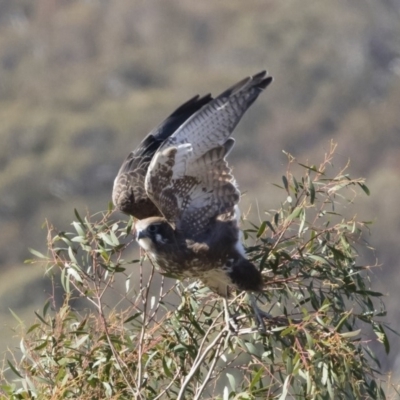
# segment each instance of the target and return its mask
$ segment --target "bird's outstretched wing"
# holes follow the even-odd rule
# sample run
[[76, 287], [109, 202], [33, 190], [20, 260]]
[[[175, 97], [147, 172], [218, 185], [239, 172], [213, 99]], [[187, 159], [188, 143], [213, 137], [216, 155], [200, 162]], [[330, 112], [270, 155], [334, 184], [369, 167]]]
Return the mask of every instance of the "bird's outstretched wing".
[[114, 182], [112, 197], [114, 205], [121, 211], [134, 216], [139, 219], [160, 215], [160, 211], [149, 198], [144, 187], [144, 181], [150, 161], [163, 142], [170, 136], [191, 116], [212, 100], [211, 94], [203, 97], [196, 96], [186, 102], [177, 109], [156, 128], [147, 135], [136, 149], [130, 153], [123, 163]]
[[272, 80], [264, 71], [256, 75], [245, 79], [223, 93], [196, 112], [172, 135], [166, 139], [154, 156], [149, 166], [145, 181], [145, 187], [149, 196], [169, 222], [175, 224], [178, 229], [183, 229], [188, 236], [197, 237], [207, 230], [211, 220], [222, 217], [226, 214], [233, 213], [234, 207], [239, 201], [240, 194], [225, 158], [235, 143], [230, 135], [245, 112]]

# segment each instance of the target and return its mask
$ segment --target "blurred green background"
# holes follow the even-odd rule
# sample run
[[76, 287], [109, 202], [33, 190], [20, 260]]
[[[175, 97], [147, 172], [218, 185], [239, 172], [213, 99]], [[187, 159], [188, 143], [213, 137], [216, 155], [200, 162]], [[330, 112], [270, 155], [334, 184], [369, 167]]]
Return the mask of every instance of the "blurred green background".
[[[84, 215], [87, 209], [93, 213], [107, 208], [114, 178], [123, 159], [145, 134], [179, 105], [195, 94], [218, 93], [244, 77], [267, 67], [275, 81], [252, 107], [236, 130], [237, 145], [229, 158], [243, 193], [242, 208], [255, 223], [264, 218], [264, 211], [279, 207], [282, 196], [270, 183], [280, 183], [288, 162], [281, 150], [290, 152], [303, 162], [320, 163], [332, 139], [339, 143], [335, 163], [339, 167], [351, 160], [349, 171], [353, 177], [365, 176], [372, 195], [358, 197], [353, 214], [374, 221], [370, 241], [383, 268], [375, 269], [374, 289], [384, 291], [393, 328], [400, 330], [400, 117], [400, 4], [398, 0], [317, 0], [245, 0], [196, 1], [186, 0], [131, 1], [119, 0], [0, 0], [0, 267], [0, 352], [16, 347], [13, 328], [17, 324], [9, 312], [9, 307], [28, 323], [52, 291], [49, 281], [43, 278], [43, 267], [22, 264], [29, 257], [28, 246], [45, 252], [47, 231], [41, 228], [46, 217], [59, 229], [69, 229], [75, 207]], [[393, 352], [388, 356], [380, 355], [384, 368], [400, 375], [399, 340], [391, 335]]]

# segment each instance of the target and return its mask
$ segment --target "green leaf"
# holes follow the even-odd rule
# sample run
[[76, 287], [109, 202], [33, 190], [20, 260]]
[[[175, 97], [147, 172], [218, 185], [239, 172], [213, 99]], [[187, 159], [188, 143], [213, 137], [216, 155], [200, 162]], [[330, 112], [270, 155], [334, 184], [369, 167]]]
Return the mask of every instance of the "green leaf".
[[[170, 370], [169, 365], [168, 367], [169, 362], [167, 362], [167, 358], [165, 357], [162, 358], [162, 363], [163, 369], [165, 373], [168, 377], [172, 378], [173, 376], [172, 372]], [[168, 360], [169, 361], [170, 361], [169, 357]]]
[[45, 259], [49, 258], [38, 251], [31, 248], [28, 248], [29, 252], [36, 256], [37, 257], [44, 259]]
[[261, 237], [264, 232], [267, 225], [267, 222], [265, 221], [263, 221], [259, 228], [256, 237], [257, 235], [257, 238]]
[[381, 297], [384, 295], [380, 292], [378, 292], [367, 290], [359, 290], [354, 292], [364, 295], [367, 295], [373, 297]]
[[245, 342], [245, 346], [250, 354], [255, 355], [253, 356], [259, 357], [260, 355], [260, 351], [250, 342]]
[[120, 243], [117, 237], [113, 231], [110, 231], [110, 237], [114, 246], [118, 246]]
[[43, 317], [45, 317], [47, 313], [50, 306], [50, 299], [47, 299], [43, 308], [42, 315], [43, 313]]
[[276, 232], [272, 224], [268, 221], [266, 221], [267, 226], [269, 227], [274, 234], [276, 234]]
[[72, 221], [72, 224], [77, 232], [80, 236], [85, 238], [86, 236], [86, 234], [82, 228], [83, 223], [78, 223], [74, 221], [73, 223]]
[[264, 369], [262, 368], [260, 368], [256, 373], [253, 378], [250, 384], [249, 389], [252, 390], [258, 383], [261, 379], [264, 373]]
[[296, 218], [300, 215], [303, 209], [302, 207], [296, 207], [294, 210], [287, 218], [288, 221], [291, 221]]
[[308, 331], [309, 330], [303, 329], [304, 334], [305, 333], [308, 346], [309, 349], [312, 349], [314, 346], [314, 340], [312, 336]]
[[39, 327], [42, 326], [38, 323], [37, 323], [33, 325], [27, 330], [27, 333], [29, 333], [33, 331]]
[[358, 183], [358, 184], [362, 189], [368, 196], [370, 195], [370, 191], [368, 187], [364, 184], [362, 183]]
[[374, 331], [377, 336], [378, 340], [384, 345], [385, 350], [387, 354], [390, 352], [390, 344], [384, 329], [382, 325], [381, 324], [373, 323], [373, 325], [372, 326]]
[[35, 347], [34, 348], [33, 350], [36, 351], [40, 350], [46, 347], [48, 344], [47, 340], [44, 340], [42, 343]]
[[67, 269], [67, 274], [72, 276], [75, 280], [81, 283], [83, 282], [83, 281], [77, 270], [71, 266], [70, 265]]
[[310, 180], [309, 186], [310, 196], [310, 203], [313, 204], [314, 204], [315, 200], [315, 188], [312, 181]]
[[300, 224], [298, 233], [299, 237], [300, 237], [303, 232], [304, 226], [305, 226], [306, 218], [306, 213], [304, 209], [303, 209], [301, 213], [301, 222]]
[[148, 358], [144, 367], [145, 369], [146, 370], [150, 364], [154, 357], [155, 358], [158, 354], [159, 356], [159, 352], [158, 351], [154, 351], [154, 352], [150, 354], [149, 358]]
[[286, 360], [286, 373], [290, 375], [291, 373], [292, 375], [293, 369], [293, 360], [291, 356], [288, 356]]
[[328, 367], [326, 363], [322, 363], [322, 376], [321, 381], [322, 385], [326, 386], [326, 385], [328, 378]]
[[8, 359], [7, 362], [12, 371], [18, 376], [18, 377], [23, 378], [23, 377], [14, 366]]
[[63, 268], [61, 272], [61, 283], [65, 292], [68, 293], [70, 293], [70, 285], [69, 276], [71, 276], [66, 273], [67, 268]]
[[111, 238], [105, 233], [100, 231], [99, 236], [104, 242], [110, 246], [114, 247], [114, 243], [113, 243]]
[[281, 333], [282, 338], [283, 337], [291, 334], [297, 330], [298, 329], [294, 326], [288, 326], [288, 327], [284, 329]]
[[230, 385], [233, 391], [236, 391], [236, 383], [235, 378], [232, 374], [228, 373], [226, 373], [226, 378], [227, 376]]
[[132, 216], [131, 216], [128, 221], [128, 223], [126, 227], [126, 235], [128, 236], [130, 233], [132, 229], [133, 223], [134, 225], [134, 220]]
[[288, 181], [286, 177], [287, 176], [282, 176], [282, 180], [284, 185], [284, 187], [289, 194], [289, 186]]
[[49, 326], [51, 325], [46, 322], [48, 321], [45, 321], [35, 310], [34, 312], [35, 314], [39, 319], [42, 323], [48, 326]]
[[314, 172], [316, 172], [322, 175], [324, 175], [323, 171], [319, 171], [316, 166], [312, 165], [313, 166], [308, 166], [304, 164], [300, 163], [297, 163], [301, 166], [305, 168]]
[[74, 249], [73, 251], [72, 247], [68, 247], [68, 254], [70, 258], [70, 259], [73, 263], [78, 264], [76, 258], [74, 254]]
[[288, 392], [289, 380], [290, 382], [291, 375], [287, 375], [284, 382], [282, 389], [282, 392], [280, 398], [279, 396], [279, 400], [285, 400], [287, 396]]
[[17, 314], [15, 313], [14, 312], [10, 307], [9, 310], [14, 318], [20, 323], [18, 324], [24, 325], [23, 321], [19, 318]]
[[368, 346], [364, 346], [364, 350], [369, 356], [376, 364], [379, 367], [377, 368], [381, 368], [381, 364], [379, 360], [376, 356], [375, 354]]
[[83, 344], [84, 343], [89, 339], [89, 336], [90, 335], [86, 334], [82, 336], [77, 340], [76, 340], [73, 346], [74, 349], [79, 349]]
[[79, 222], [83, 225], [85, 225], [84, 221], [83, 221], [78, 212], [77, 209], [74, 208], [74, 213]]
[[354, 331], [348, 332], [340, 333], [340, 336], [346, 338], [351, 338], [359, 335], [361, 331], [361, 329], [359, 329]]
[[339, 333], [343, 325], [349, 317], [352, 314], [348, 312], [349, 313], [345, 313], [343, 317], [342, 317], [337, 325], [336, 324], [335, 330]]
[[299, 192], [299, 188], [300, 188], [299, 184], [294, 176], [293, 175], [293, 180], [295, 191], [296, 197], [298, 193]]

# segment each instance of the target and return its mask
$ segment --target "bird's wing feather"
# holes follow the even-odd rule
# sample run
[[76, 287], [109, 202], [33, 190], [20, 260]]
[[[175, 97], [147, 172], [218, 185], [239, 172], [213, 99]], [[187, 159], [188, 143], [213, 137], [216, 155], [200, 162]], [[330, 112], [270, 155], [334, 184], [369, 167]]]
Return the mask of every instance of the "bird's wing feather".
[[181, 214], [178, 226], [185, 231], [189, 231], [194, 228], [196, 235], [200, 234], [205, 231], [210, 221], [215, 218], [222, 215], [234, 213], [234, 207], [239, 203], [240, 197], [240, 192], [226, 160], [226, 157], [234, 145], [234, 139], [229, 138], [223, 145], [212, 149], [207, 152], [188, 166], [187, 171], [188, 176], [195, 175], [201, 183], [194, 186], [190, 194], [190, 198]]
[[255, 100], [264, 88], [273, 80], [263, 72], [245, 79], [224, 92], [215, 99], [211, 101], [190, 117], [173, 135], [166, 139], [151, 161], [145, 180], [145, 188], [150, 198], [170, 223], [175, 224], [178, 229], [183, 229], [187, 235], [194, 237], [205, 232], [211, 220], [234, 211], [234, 207], [239, 201], [240, 194], [225, 158], [234, 144], [234, 140], [229, 138], [233, 130], [245, 112]]
[[141, 219], [147, 217], [160, 214], [157, 209], [148, 197], [144, 187], [144, 181], [150, 161], [163, 142], [170, 136], [191, 116], [212, 100], [211, 94], [202, 97], [196, 96], [184, 103], [178, 108], [156, 128], [154, 129], [143, 139], [138, 148], [131, 152], [124, 161], [115, 179], [112, 196], [113, 202], [120, 210]]
[[183, 144], [165, 149], [157, 152], [150, 165], [149, 171], [146, 176], [145, 187], [150, 197], [163, 213], [167, 220], [188, 233], [188, 237], [196, 237], [206, 230], [211, 220], [221, 215], [233, 212], [235, 206], [239, 201], [240, 194], [225, 158], [233, 146], [234, 140], [230, 137], [224, 144], [210, 150], [198, 159], [193, 160], [193, 153], [191, 144]]
[[194, 158], [198, 158], [211, 149], [224, 144], [233, 131], [245, 112], [250, 107], [260, 94], [272, 81], [272, 77], [266, 77], [266, 72], [263, 71], [253, 76], [246, 78], [225, 91], [198, 111], [189, 118], [163, 143], [162, 148], [166, 148], [183, 143], [192, 143], [193, 151]]

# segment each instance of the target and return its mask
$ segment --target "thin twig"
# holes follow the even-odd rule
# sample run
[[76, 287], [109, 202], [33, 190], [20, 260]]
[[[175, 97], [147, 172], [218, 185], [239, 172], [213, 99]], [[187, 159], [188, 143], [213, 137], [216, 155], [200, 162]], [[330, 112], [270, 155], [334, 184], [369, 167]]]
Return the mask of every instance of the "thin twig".
[[107, 322], [105, 318], [104, 313], [102, 307], [101, 300], [99, 297], [99, 313], [102, 321], [105, 334], [107, 338], [107, 341], [109, 345], [115, 359], [119, 367], [126, 384], [129, 388], [136, 399], [141, 399], [142, 397], [140, 393], [139, 387], [137, 387], [137, 393], [131, 385], [129, 379], [125, 375], [123, 367], [124, 366], [126, 371], [128, 372], [130, 376], [132, 381], [135, 382], [134, 378], [131, 373], [129, 368], [126, 364], [120, 357], [113, 344], [110, 336], [108, 330]]
[[223, 312], [222, 310], [218, 315], [213, 321], [213, 322], [210, 326], [205, 334], [201, 343], [198, 349], [198, 351], [196, 357], [193, 362], [193, 366], [194, 365], [198, 362], [197, 361], [201, 355], [201, 352], [211, 331], [215, 328], [216, 324], [216, 321], [222, 316]]
[[160, 287], [157, 304], [154, 310], [150, 316], [149, 317], [149, 321], [153, 320], [155, 317], [159, 309], [160, 305], [160, 303], [163, 297], [164, 283], [165, 278], [162, 274], [161, 276], [161, 280]]
[[220, 355], [219, 353], [221, 349], [223, 341], [221, 339], [218, 344], [214, 358], [210, 366], [209, 365], [209, 370], [201, 386], [194, 399], [195, 400], [201, 399], [200, 398], [200, 397], [205, 388], [209, 381], [213, 372], [214, 372], [215, 364], [216, 364], [218, 360]]
[[178, 368], [177, 371], [174, 376], [170, 382], [163, 391], [156, 396], [153, 400], [157, 400], [161, 398], [169, 389], [175, 381], [178, 376], [179, 376], [181, 372], [181, 368]]
[[225, 327], [207, 347], [201, 355], [200, 357], [196, 357], [197, 361], [198, 362], [194, 363], [188, 375], [187, 375], [178, 395], [177, 400], [182, 400], [184, 397], [185, 391], [190, 381], [202, 363], [209, 352], [211, 350], [212, 350], [218, 341], [227, 334], [229, 334], [229, 330]]
[[146, 315], [147, 311], [148, 297], [150, 287], [152, 279], [154, 275], [154, 267], [152, 267], [148, 281], [145, 287], [143, 289], [143, 283], [142, 276], [143, 278], [142, 268], [142, 264], [141, 262], [140, 275], [140, 288], [143, 307], [143, 321], [139, 338], [138, 355], [137, 385], [140, 393], [142, 382], [143, 366], [142, 364], [143, 346], [144, 339], [147, 327], [148, 327], [148, 319]]

